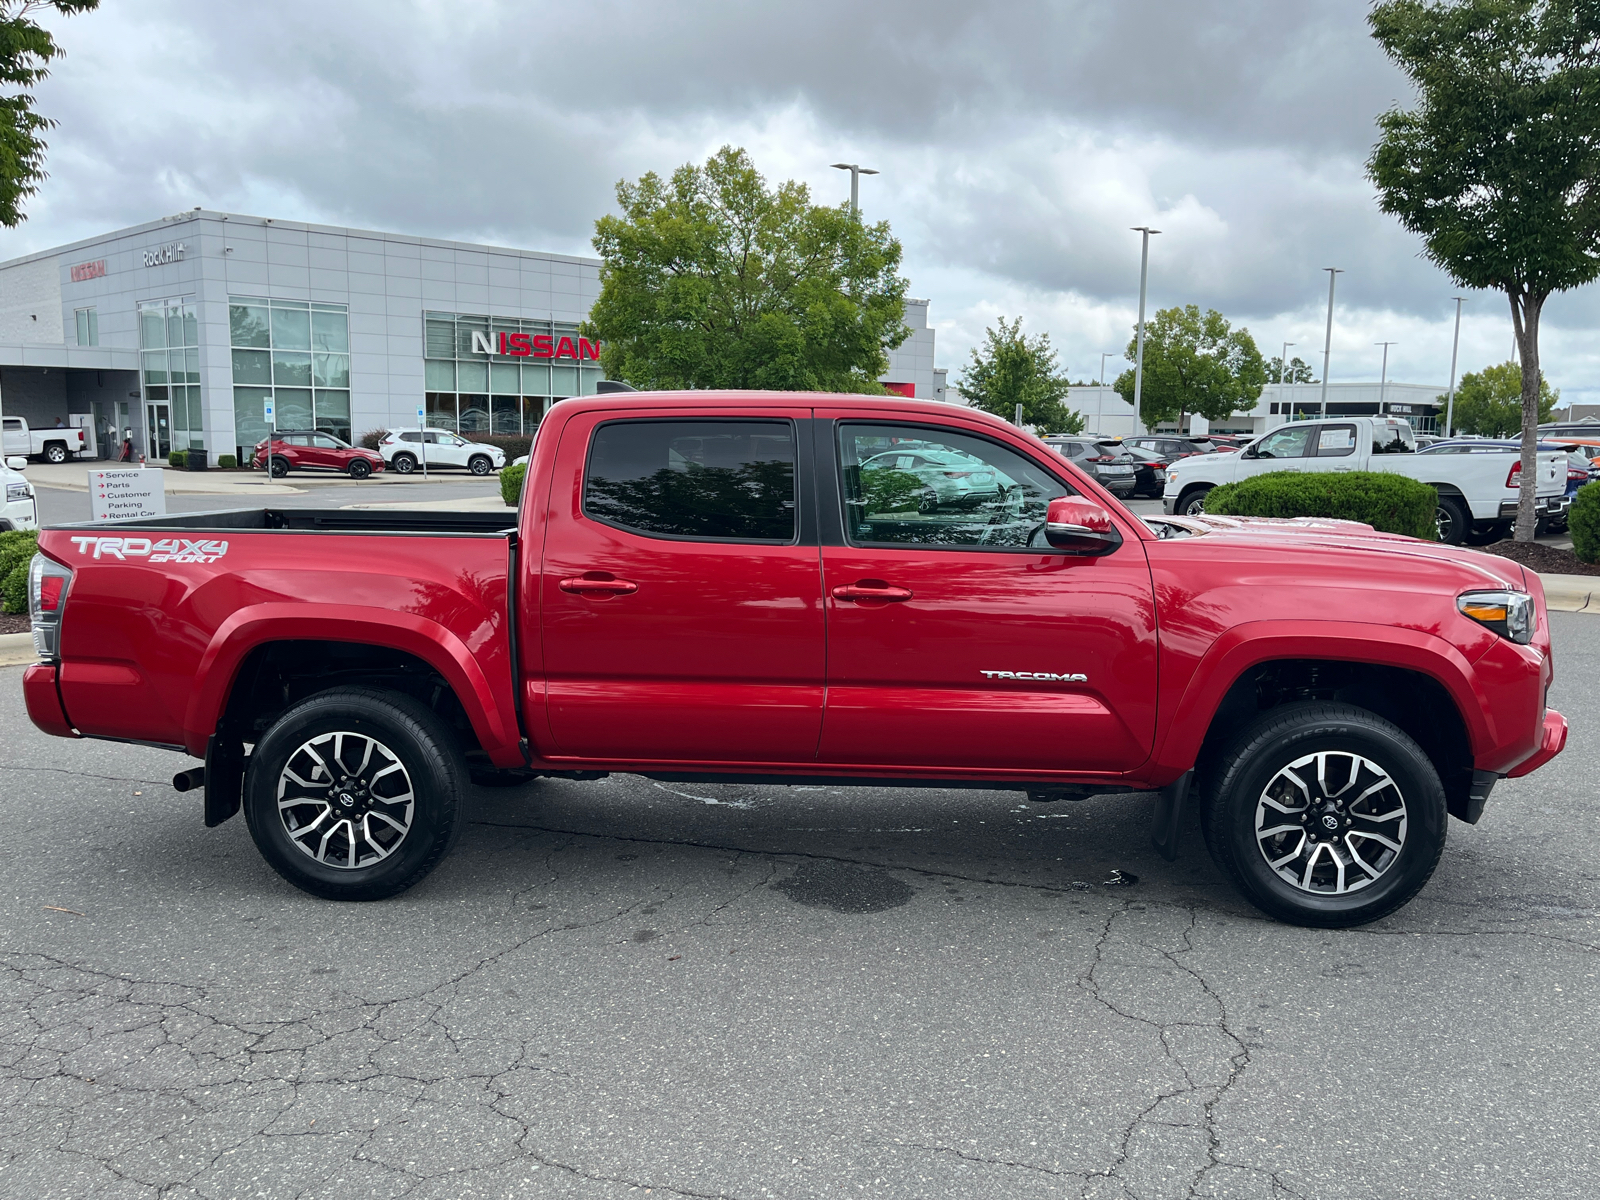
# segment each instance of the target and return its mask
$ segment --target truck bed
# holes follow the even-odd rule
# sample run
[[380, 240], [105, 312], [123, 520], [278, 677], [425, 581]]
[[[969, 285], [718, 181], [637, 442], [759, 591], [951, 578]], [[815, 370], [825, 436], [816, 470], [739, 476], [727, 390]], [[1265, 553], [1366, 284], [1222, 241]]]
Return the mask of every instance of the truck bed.
[[120, 533], [138, 531], [257, 531], [328, 532], [431, 535], [457, 535], [468, 534], [503, 537], [515, 530], [517, 515], [514, 509], [497, 512], [386, 511], [354, 509], [279, 509], [266, 507], [211, 511], [109, 521], [54, 525], [49, 530], [67, 532], [94, 531]]

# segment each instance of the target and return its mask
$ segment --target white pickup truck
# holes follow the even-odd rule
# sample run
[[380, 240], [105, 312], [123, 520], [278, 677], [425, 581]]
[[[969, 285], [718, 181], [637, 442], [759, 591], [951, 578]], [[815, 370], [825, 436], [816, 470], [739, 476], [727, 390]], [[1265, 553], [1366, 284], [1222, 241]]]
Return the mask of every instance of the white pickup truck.
[[[1203, 511], [1206, 494], [1216, 486], [1271, 471], [1381, 471], [1404, 475], [1433, 486], [1438, 493], [1437, 523], [1440, 541], [1452, 545], [1504, 536], [1516, 514], [1521, 459], [1506, 455], [1417, 455], [1414, 435], [1407, 421], [1392, 418], [1344, 417], [1291, 423], [1277, 427], [1232, 453], [1193, 455], [1169, 466], [1163, 497], [1166, 514], [1197, 514]], [[1566, 510], [1566, 455], [1560, 452], [1538, 453], [1538, 514], [1542, 519], [1560, 515]]]
[[41, 458], [53, 464], [63, 463], [87, 449], [85, 431], [78, 427], [61, 427], [31, 430], [24, 418], [7, 416], [0, 419], [3, 434], [0, 438], [5, 456], [18, 455], [31, 458]]

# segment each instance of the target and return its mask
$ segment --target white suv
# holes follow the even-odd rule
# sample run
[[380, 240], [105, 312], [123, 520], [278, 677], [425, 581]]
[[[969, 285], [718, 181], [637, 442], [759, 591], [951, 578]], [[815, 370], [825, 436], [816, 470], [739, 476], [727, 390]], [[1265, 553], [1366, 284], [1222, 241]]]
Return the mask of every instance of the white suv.
[[36, 500], [32, 486], [20, 472], [26, 467], [26, 459], [20, 456], [10, 456], [0, 463], [0, 483], [4, 488], [4, 503], [0, 507], [0, 532], [16, 530], [34, 530], [38, 527]]
[[476, 475], [486, 475], [505, 466], [505, 452], [498, 447], [489, 444], [470, 442], [451, 432], [432, 428], [421, 430], [411, 428], [391, 430], [379, 443], [379, 450], [389, 468], [401, 474], [408, 474], [422, 468], [424, 455], [429, 469], [437, 467], [466, 468]]

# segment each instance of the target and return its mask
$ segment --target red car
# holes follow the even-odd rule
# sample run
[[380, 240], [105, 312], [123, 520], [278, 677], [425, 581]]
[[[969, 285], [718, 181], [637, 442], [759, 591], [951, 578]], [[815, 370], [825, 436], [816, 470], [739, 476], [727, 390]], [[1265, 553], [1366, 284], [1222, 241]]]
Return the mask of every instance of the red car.
[[[1176, 855], [1185, 804], [1197, 804], [1210, 853], [1248, 900], [1276, 918], [1317, 927], [1355, 926], [1396, 910], [1425, 886], [1445, 846], [1447, 815], [1475, 823], [1499, 778], [1529, 774], [1563, 749], [1567, 723], [1544, 703], [1554, 669], [1540, 578], [1512, 561], [1338, 522], [1134, 516], [1070, 459], [982, 411], [894, 397], [696, 391], [575, 397], [551, 409], [535, 440], [514, 530], [508, 513], [260, 509], [47, 528], [29, 580], [38, 663], [23, 676], [29, 716], [46, 733], [151, 744], [205, 759], [174, 778], [180, 790], [202, 786], [208, 826], [242, 811], [260, 852], [292, 884], [328, 899], [377, 899], [404, 891], [438, 866], [463, 822], [469, 783], [633, 772], [657, 779], [1005, 788], [1042, 800], [1153, 792], [1153, 838], [1166, 857]], [[911, 446], [980, 463], [1004, 485], [977, 503], [922, 510], [920, 478], [883, 461], [886, 450]]]
[[[283, 477], [293, 469], [326, 469], [347, 473], [352, 479], [363, 479], [386, 468], [381, 454], [361, 447], [355, 447], [328, 433], [312, 430], [280, 432], [270, 439], [272, 476]], [[254, 463], [259, 468], [267, 467], [269, 439], [264, 439], [255, 446]]]

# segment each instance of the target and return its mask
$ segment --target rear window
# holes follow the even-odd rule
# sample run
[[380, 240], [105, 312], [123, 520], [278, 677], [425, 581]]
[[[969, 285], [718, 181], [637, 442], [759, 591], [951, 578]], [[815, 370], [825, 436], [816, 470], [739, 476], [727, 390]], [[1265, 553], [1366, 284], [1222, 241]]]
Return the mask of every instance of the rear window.
[[690, 540], [792, 542], [796, 534], [796, 456], [794, 427], [784, 421], [629, 421], [602, 425], [595, 431], [585, 475], [583, 511], [594, 520], [646, 535]]

